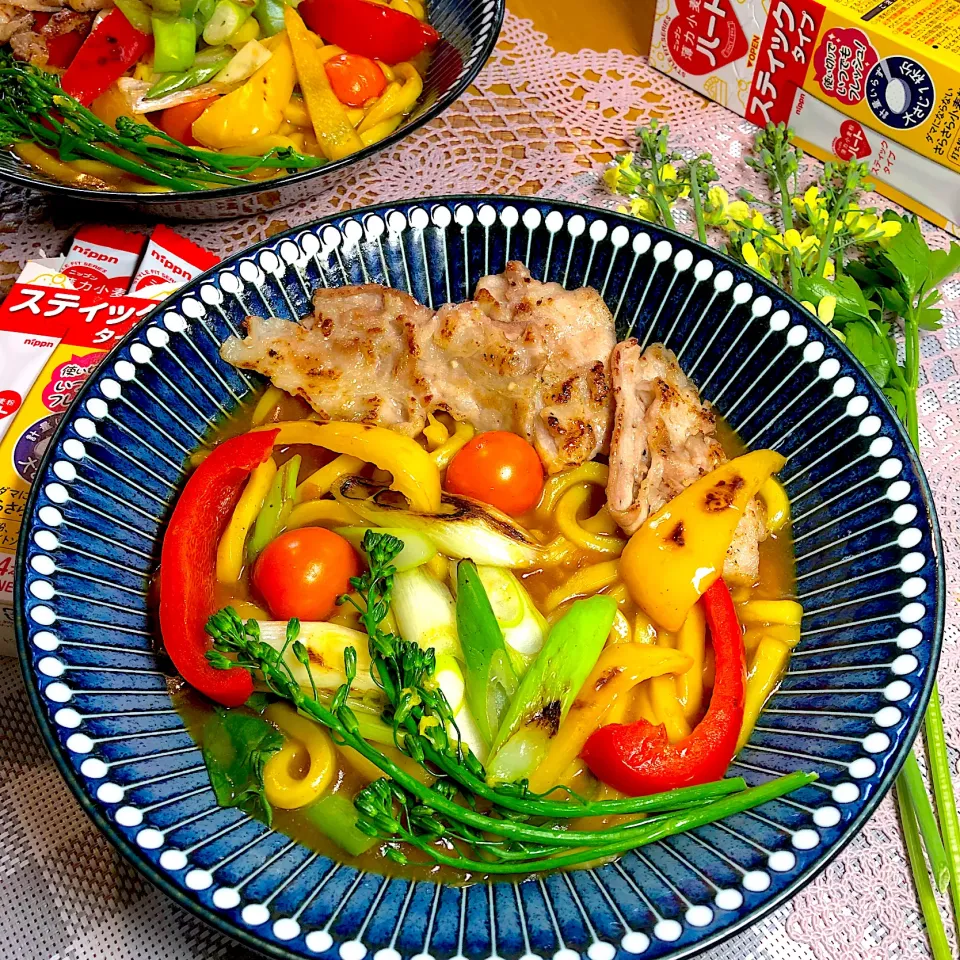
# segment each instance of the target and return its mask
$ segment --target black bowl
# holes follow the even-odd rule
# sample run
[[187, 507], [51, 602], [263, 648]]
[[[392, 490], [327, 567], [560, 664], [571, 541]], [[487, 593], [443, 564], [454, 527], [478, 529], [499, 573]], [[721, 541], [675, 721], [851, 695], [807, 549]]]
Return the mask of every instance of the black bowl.
[[393, 145], [440, 114], [459, 98], [482, 69], [497, 42], [505, 11], [504, 0], [429, 0], [429, 21], [443, 38], [432, 58], [425, 78], [423, 92], [415, 109], [395, 132], [381, 141], [345, 158], [317, 168], [235, 186], [185, 193], [142, 194], [130, 192], [96, 191], [73, 187], [48, 179], [7, 151], [0, 150], [0, 180], [46, 192], [74, 204], [114, 204], [149, 217], [185, 220], [226, 219], [251, 215], [306, 201], [313, 195], [316, 181], [336, 179], [346, 168], [364, 163], [377, 153]]

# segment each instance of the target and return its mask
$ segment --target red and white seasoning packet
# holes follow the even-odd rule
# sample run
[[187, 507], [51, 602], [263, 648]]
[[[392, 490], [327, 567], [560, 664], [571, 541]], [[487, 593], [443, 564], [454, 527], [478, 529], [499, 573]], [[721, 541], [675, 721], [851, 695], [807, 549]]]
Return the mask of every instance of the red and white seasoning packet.
[[122, 296], [126, 294], [137, 267], [146, 239], [143, 235], [124, 231], [111, 226], [95, 225], [82, 227], [75, 236], [64, 261], [62, 271], [71, 281], [75, 290], [93, 293], [102, 297]]
[[163, 300], [184, 284], [219, 262], [219, 257], [161, 224], [154, 228], [142, 259], [128, 290], [128, 295], [153, 300]]

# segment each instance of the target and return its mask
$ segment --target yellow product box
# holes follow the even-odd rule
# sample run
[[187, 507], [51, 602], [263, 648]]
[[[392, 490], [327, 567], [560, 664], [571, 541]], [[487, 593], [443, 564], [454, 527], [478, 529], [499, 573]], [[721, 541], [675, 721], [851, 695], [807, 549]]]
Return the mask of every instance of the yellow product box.
[[866, 160], [880, 193], [957, 234], [960, 229], [960, 103], [960, 0], [659, 0], [649, 61], [653, 66], [758, 124], [783, 121], [794, 127], [801, 145], [818, 157]]
[[[132, 297], [115, 297], [108, 300], [87, 292], [70, 290], [28, 270], [24, 275], [34, 279], [16, 283], [0, 308], [0, 338], [5, 338], [3, 364], [0, 370], [0, 398], [6, 390], [13, 397], [10, 421], [0, 441], [0, 655], [15, 655], [13, 625], [13, 598], [15, 591], [15, 558], [28, 492], [60, 419], [84, 381], [117, 340], [125, 334], [139, 318], [155, 307], [155, 303]], [[29, 364], [36, 382], [9, 386]]]

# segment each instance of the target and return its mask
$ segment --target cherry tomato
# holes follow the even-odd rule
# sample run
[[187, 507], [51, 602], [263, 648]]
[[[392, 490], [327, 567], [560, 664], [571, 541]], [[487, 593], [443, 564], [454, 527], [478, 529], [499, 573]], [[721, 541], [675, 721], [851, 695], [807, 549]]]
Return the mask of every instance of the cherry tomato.
[[317, 527], [306, 527], [285, 532], [269, 543], [261, 552], [254, 565], [252, 583], [275, 617], [286, 620], [295, 617], [305, 621], [324, 620], [332, 613], [337, 597], [350, 590], [349, 579], [360, 574], [359, 558], [351, 545], [343, 538], [329, 530]]
[[386, 86], [386, 79], [380, 67], [370, 58], [356, 54], [342, 53], [325, 62], [325, 69], [334, 94], [345, 105], [351, 107], [360, 107], [369, 100], [380, 96]]
[[200, 144], [194, 137], [192, 131], [193, 124], [199, 117], [219, 97], [211, 97], [168, 108], [159, 113], [155, 124], [163, 131], [176, 140], [187, 146], [196, 146]]
[[474, 437], [457, 453], [447, 469], [445, 484], [447, 491], [467, 496], [491, 505], [510, 515], [520, 515], [536, 505], [543, 491], [544, 477], [542, 463], [534, 447], [518, 435], [505, 431], [490, 431]]

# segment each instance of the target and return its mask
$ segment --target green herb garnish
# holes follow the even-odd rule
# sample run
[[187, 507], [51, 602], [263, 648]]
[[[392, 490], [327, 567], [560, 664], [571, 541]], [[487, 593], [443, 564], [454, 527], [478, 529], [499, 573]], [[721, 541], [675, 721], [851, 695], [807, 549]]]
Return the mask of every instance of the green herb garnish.
[[[283, 660], [283, 652], [260, 640], [257, 622], [251, 619], [244, 624], [230, 607], [217, 613], [206, 625], [215, 645], [208, 658], [217, 667], [231, 663], [224, 654], [233, 654], [236, 663], [259, 671], [272, 693], [295, 704], [299, 711], [327, 728], [336, 742], [356, 750], [386, 774], [363, 789], [355, 799], [358, 831], [388, 842], [387, 855], [399, 863], [408, 860], [402, 844], [409, 844], [437, 862], [468, 872], [503, 874], [555, 869], [611, 856], [751, 807], [801, 787], [816, 778], [814, 774], [796, 773], [748, 790], [739, 777], [653, 796], [609, 801], [591, 801], [573, 794], [567, 800], [552, 800], [530, 793], [525, 782], [488, 786], [483, 765], [458, 743], [451, 708], [433, 680], [436, 655], [381, 629], [389, 609], [394, 571], [392, 561], [404, 546], [397, 537], [368, 530], [361, 545], [369, 558], [368, 571], [350, 582], [362, 601], [357, 606], [368, 636], [372, 675], [385, 696], [382, 720], [393, 729], [396, 746], [439, 778], [431, 787], [405, 771], [360, 735], [359, 723], [347, 701], [356, 671], [356, 650], [347, 647], [344, 658], [346, 681], [328, 702], [321, 701], [311, 679], [311, 690], [302, 689]], [[628, 825], [583, 831], [525, 821], [539, 817], [559, 819], [615, 813], [652, 813], [657, 815]], [[309, 656], [295, 637], [300, 625], [291, 620], [288, 637], [295, 657], [310, 671]], [[478, 812], [478, 799], [490, 807], [487, 813]]]
[[263, 770], [267, 761], [283, 747], [283, 737], [271, 724], [259, 717], [242, 712], [220, 710], [206, 722], [202, 737], [202, 753], [218, 803], [225, 807], [237, 807], [270, 825], [272, 818], [272, 808], [265, 795], [263, 781]]
[[246, 176], [263, 167], [288, 172], [322, 166], [327, 160], [301, 154], [288, 148], [275, 148], [261, 156], [241, 156], [187, 147], [153, 126], [125, 117], [118, 118], [115, 129], [62, 90], [57, 76], [16, 60], [4, 50], [0, 54], [0, 146], [12, 147], [20, 143], [33, 143], [56, 153], [64, 163], [79, 158], [95, 159], [155, 185], [178, 191], [196, 191], [212, 187], [248, 184]]

